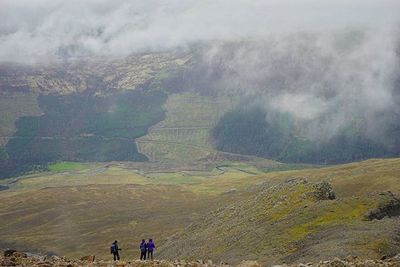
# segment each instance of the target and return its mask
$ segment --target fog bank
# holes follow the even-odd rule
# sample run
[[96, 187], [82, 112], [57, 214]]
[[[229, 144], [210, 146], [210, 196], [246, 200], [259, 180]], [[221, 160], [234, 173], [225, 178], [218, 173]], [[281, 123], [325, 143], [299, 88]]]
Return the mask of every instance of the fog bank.
[[115, 0], [111, 1], [101, 0], [71, 1], [53, 0], [1, 0], [0, 5], [0, 62], [8, 61], [25, 63], [38, 62], [60, 57], [101, 56], [116, 57], [142, 51], [157, 51], [186, 46], [199, 41], [265, 38], [274, 33], [284, 34], [290, 32], [306, 31], [323, 32], [354, 27], [359, 28], [370, 28], [377, 31], [393, 26], [399, 18], [400, 2], [396, 0], [354, 0], [350, 1], [340, 0], [301, 0], [297, 1], [285, 0], [256, 0], [252, 1], [238, 0], [206, 0], [202, 1], [190, 0]]

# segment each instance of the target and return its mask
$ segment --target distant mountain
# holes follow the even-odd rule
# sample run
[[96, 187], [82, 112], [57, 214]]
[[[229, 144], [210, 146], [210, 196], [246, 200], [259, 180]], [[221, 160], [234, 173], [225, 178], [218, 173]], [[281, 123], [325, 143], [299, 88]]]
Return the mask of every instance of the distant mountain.
[[[0, 65], [0, 111], [3, 116], [0, 120], [0, 167], [2, 177], [14, 176], [35, 169], [45, 169], [48, 163], [61, 160], [76, 161], [111, 161], [115, 160], [134, 161], [189, 162], [211, 161], [223, 152], [261, 157], [292, 163], [334, 164], [378, 157], [400, 156], [400, 120], [393, 106], [368, 115], [361, 114], [335, 115], [334, 106], [330, 104], [330, 111], [311, 119], [299, 120], [290, 109], [280, 95], [300, 94], [295, 90], [307, 90], [308, 86], [322, 87], [314, 72], [319, 72], [325, 61], [323, 55], [317, 54], [316, 62], [311, 62], [309, 68], [303, 67], [312, 55], [310, 51], [278, 55], [273, 63], [269, 63], [271, 48], [249, 42], [233, 42], [219, 46], [215, 53], [212, 44], [194, 47], [190, 50], [179, 52], [138, 54], [122, 59], [109, 59], [93, 58], [26, 66], [4, 63]], [[323, 87], [322, 98], [328, 101], [335, 98], [340, 84], [329, 80], [323, 83], [330, 91]], [[262, 58], [245, 63], [236, 58], [240, 55], [251, 55], [255, 53]], [[266, 70], [252, 74], [260, 68]], [[309, 44], [307, 39], [300, 47]], [[329, 73], [322, 73], [327, 76], [335, 74]], [[343, 117], [343, 123], [337, 120]]]

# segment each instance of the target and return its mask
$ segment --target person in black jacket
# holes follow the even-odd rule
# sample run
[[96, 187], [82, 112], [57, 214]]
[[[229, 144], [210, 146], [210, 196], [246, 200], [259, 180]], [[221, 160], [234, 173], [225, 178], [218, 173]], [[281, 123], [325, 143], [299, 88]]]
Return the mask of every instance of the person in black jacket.
[[140, 255], [140, 260], [146, 260], [147, 246], [147, 244], [143, 238], [142, 240], [139, 247], [140, 249], [141, 254]]
[[118, 248], [118, 242], [116, 239], [112, 244], [110, 248], [110, 249], [111, 254], [113, 254], [114, 261], [119, 260], [120, 260], [119, 251], [122, 250]]

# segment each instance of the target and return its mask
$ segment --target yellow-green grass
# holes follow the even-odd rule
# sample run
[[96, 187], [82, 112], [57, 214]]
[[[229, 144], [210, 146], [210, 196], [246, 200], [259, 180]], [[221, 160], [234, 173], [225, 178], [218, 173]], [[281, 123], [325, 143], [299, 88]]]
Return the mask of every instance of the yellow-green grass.
[[[365, 220], [365, 215], [370, 211], [378, 207], [384, 198], [372, 187], [363, 193], [356, 192], [354, 197], [347, 192], [343, 192], [344, 188], [339, 188], [339, 198], [335, 200], [319, 200], [313, 193], [316, 189], [312, 184], [300, 181], [307, 177], [317, 182], [317, 176], [329, 170], [335, 169], [341, 175], [330, 177], [333, 183], [349, 174], [347, 183], [352, 184], [353, 177], [348, 173], [349, 165], [342, 165], [329, 168], [294, 172], [275, 173], [257, 176], [245, 177], [236, 180], [238, 189], [245, 183], [253, 186], [237, 196], [237, 200], [227, 207], [223, 207], [208, 215], [204, 219], [188, 228], [172, 241], [178, 247], [184, 247], [189, 244], [193, 245], [179, 252], [179, 256], [190, 259], [208, 257], [218, 260], [233, 262], [237, 262], [244, 259], [256, 259], [268, 264], [274, 264], [281, 263], [285, 258], [289, 261], [306, 261], [324, 258], [318, 251], [324, 251], [325, 255], [342, 256], [352, 254], [375, 257], [382, 255], [381, 248], [385, 245], [373, 246], [369, 245], [379, 236], [392, 251], [396, 246], [396, 242], [390, 234], [396, 226], [397, 219], [386, 220], [379, 222], [370, 222]], [[381, 170], [375, 172], [374, 180], [379, 180], [379, 173], [389, 170], [393, 179], [398, 181], [400, 173], [396, 172], [396, 160], [385, 160], [385, 164], [373, 160], [354, 164], [366, 167], [370, 164], [380, 164]], [[178, 254], [168, 248], [173, 245], [169, 241], [163, 248], [163, 256], [171, 258], [178, 257]], [[250, 251], [246, 248], [250, 245], [255, 247]], [[217, 188], [224, 184], [215, 182]], [[400, 193], [398, 187], [392, 192]], [[388, 186], [384, 191], [395, 188]], [[376, 182], [371, 178], [372, 185]], [[263, 190], [257, 191], [257, 186]]]
[[209, 129], [207, 128], [152, 128], [146, 138], [146, 140], [155, 140], [159, 142], [187, 144], [195, 146], [200, 146], [206, 148], [212, 148], [209, 142]]
[[84, 164], [77, 162], [56, 162], [58, 163], [53, 163], [48, 165], [48, 170], [54, 172], [73, 171], [83, 170], [83, 169], [87, 168]]
[[188, 163], [203, 159], [212, 154], [211, 150], [205, 147], [194, 146], [189, 144], [185, 144], [169, 142], [153, 140], [148, 140], [140, 139], [136, 141], [139, 148], [139, 152], [145, 154], [151, 161], [156, 162], [171, 162]]
[[185, 175], [187, 174], [181, 172], [177, 173], [173, 173], [173, 172], [169, 173], [167, 172], [165, 173], [149, 173], [148, 176], [150, 177], [149, 182], [156, 184], [169, 184], [174, 185], [193, 184], [197, 184], [201, 182], [204, 178], [205, 177], [190, 175]]
[[103, 185], [112, 184], [144, 184], [148, 183], [145, 177], [129, 170], [116, 167], [111, 167], [107, 168], [101, 167], [88, 169], [84, 171], [71, 173], [62, 173], [50, 174], [32, 178], [25, 179], [23, 178], [18, 181], [13, 188], [13, 190], [18, 190], [22, 189], [27, 190], [44, 188], [49, 187], [81, 186], [83, 185], [98, 184], [105, 184]]
[[165, 128], [170, 127], [203, 127], [215, 125], [219, 119], [221, 117], [228, 111], [234, 108], [238, 101], [238, 97], [222, 96], [202, 96], [198, 94], [190, 93], [185, 93], [181, 94], [175, 94], [168, 97], [165, 107], [167, 113], [166, 119], [159, 124], [159, 127]]
[[400, 192], [400, 158], [392, 158], [390, 159], [372, 159], [360, 162], [351, 163], [342, 165], [337, 165], [323, 168], [309, 169], [290, 171], [275, 172], [267, 173], [254, 179], [268, 179], [272, 181], [282, 181], [289, 178], [306, 178], [311, 181], [320, 181], [324, 180], [332, 183], [336, 192], [339, 197], [344, 197], [363, 194], [363, 193], [385, 191], [390, 190], [394, 192]]
[[320, 228], [325, 227], [341, 225], [346, 225], [357, 222], [361, 222], [365, 217], [364, 217], [367, 211], [371, 210], [376, 207], [376, 206], [372, 200], [368, 201], [368, 199], [356, 200], [347, 199], [341, 202], [332, 202], [327, 206], [315, 213], [315, 217], [310, 219], [306, 222], [302, 224], [289, 228], [287, 232], [287, 237], [289, 242], [297, 241], [303, 239], [307, 236], [320, 230]]
[[182, 229], [191, 222], [191, 218], [197, 213], [201, 213], [208, 209], [216, 202], [189, 192], [182, 191], [179, 187], [156, 185], [158, 186], [122, 185], [93, 185], [46, 188], [13, 194], [4, 193], [0, 194], [0, 215], [2, 223], [0, 226], [1, 242], [13, 243], [22, 248], [29, 250], [39, 249], [43, 252], [52, 251], [62, 255], [77, 257], [93, 253], [98, 257], [107, 258], [109, 253], [108, 246], [115, 239], [119, 239], [123, 251], [122, 255], [131, 257], [136, 254], [136, 244], [140, 239], [153, 237], [159, 245], [169, 236]]
[[[94, 163], [85, 165], [84, 169], [71, 171], [51, 172], [23, 177], [9, 190], [0, 192], [0, 245], [10, 244], [30, 250], [34, 248], [73, 257], [94, 254], [101, 258], [109, 257], [108, 252], [109, 242], [117, 238], [124, 249], [123, 256], [135, 256], [137, 241], [142, 238], [155, 237], [158, 247], [157, 254], [167, 257], [188, 257], [199, 258], [203, 257], [234, 262], [250, 257], [259, 259], [262, 263], [276, 263], [287, 257], [294, 261], [302, 257], [307, 260], [339, 253], [329, 246], [340, 246], [346, 251], [360, 255], [380, 255], [379, 249], [392, 250], [395, 245], [390, 238], [394, 219], [369, 222], [363, 220], [365, 213], [377, 207], [381, 191], [400, 192], [400, 159], [381, 159], [315, 169], [263, 173], [251, 163], [226, 163], [223, 167], [197, 170], [156, 170], [154, 165], [149, 172], [145, 167], [154, 163], [143, 163], [135, 165], [128, 163]], [[339, 199], [332, 201], [318, 201], [310, 193], [315, 189], [309, 184], [300, 182], [292, 186], [284, 181], [290, 180], [299, 181], [304, 178], [312, 182], [328, 180], [332, 185]], [[248, 255], [243, 248], [255, 242], [259, 245]], [[175, 246], [179, 248], [176, 255], [169, 251]], [[224, 194], [232, 188], [237, 188], [236, 193]], [[379, 236], [379, 242], [373, 242]]]
[[[50, 172], [40, 173], [19, 177], [16, 182], [12, 184], [11, 190], [15, 193], [28, 190], [52, 187], [78, 186], [96, 184], [119, 184], [158, 185], [175, 185], [184, 187], [188, 191], [205, 193], [210, 194], [220, 193], [231, 188], [235, 181], [240, 181], [246, 178], [257, 174], [257, 169], [253, 166], [246, 164], [231, 163], [219, 168], [212, 168], [199, 171], [193, 170], [171, 171], [143, 171], [129, 167], [129, 163], [82, 163], [60, 162], [49, 166]], [[8, 184], [16, 179], [6, 179], [0, 184]]]
[[184, 93], [180, 94], [174, 94], [169, 96], [164, 106], [166, 113], [166, 118], [161, 122], [150, 129], [148, 134], [136, 140], [139, 151], [147, 156], [151, 161], [160, 162], [193, 162], [207, 157], [216, 152], [213, 148], [211, 141], [210, 131], [212, 128], [225, 113], [233, 109], [238, 102], [237, 98], [226, 96], [203, 96], [192, 93]]

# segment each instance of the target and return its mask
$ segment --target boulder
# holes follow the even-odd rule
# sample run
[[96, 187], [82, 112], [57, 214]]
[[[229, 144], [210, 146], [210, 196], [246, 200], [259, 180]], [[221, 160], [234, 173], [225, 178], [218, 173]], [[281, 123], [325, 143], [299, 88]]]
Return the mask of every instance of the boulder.
[[13, 253], [12, 256], [18, 258], [27, 258], [27, 254], [25, 253], [16, 251], [16, 252]]
[[53, 265], [51, 262], [47, 261], [43, 261], [36, 264], [38, 265], [35, 266], [42, 267], [52, 267]]
[[314, 185], [315, 190], [314, 193], [315, 197], [319, 200], [332, 200], [336, 198], [335, 192], [334, 192], [331, 184], [325, 181], [323, 181]]
[[16, 251], [17, 250], [9, 249], [4, 251], [4, 255], [5, 257], [9, 257], [13, 255]]
[[85, 256], [79, 259], [82, 261], [91, 262], [93, 262], [95, 261], [95, 255], [87, 255], [89, 256]]
[[16, 266], [16, 263], [13, 261], [7, 258], [3, 259], [0, 263], [1, 266]]
[[394, 195], [390, 192], [383, 192], [385, 193], [380, 193], [380, 199], [381, 197], [380, 203], [379, 203], [377, 208], [368, 212], [365, 216], [367, 220], [373, 220], [375, 219], [380, 220], [384, 218], [385, 217], [390, 217], [399, 216], [400, 214], [400, 199]]
[[238, 265], [236, 266], [238, 267], [261, 267], [261, 265], [256, 261], [243, 261]]
[[330, 262], [329, 266], [332, 267], [344, 267], [349, 266], [346, 263], [339, 259], [334, 259], [334, 260]]
[[127, 262], [123, 261], [117, 261], [115, 264], [115, 266], [119, 267], [123, 267], [127, 265]]

